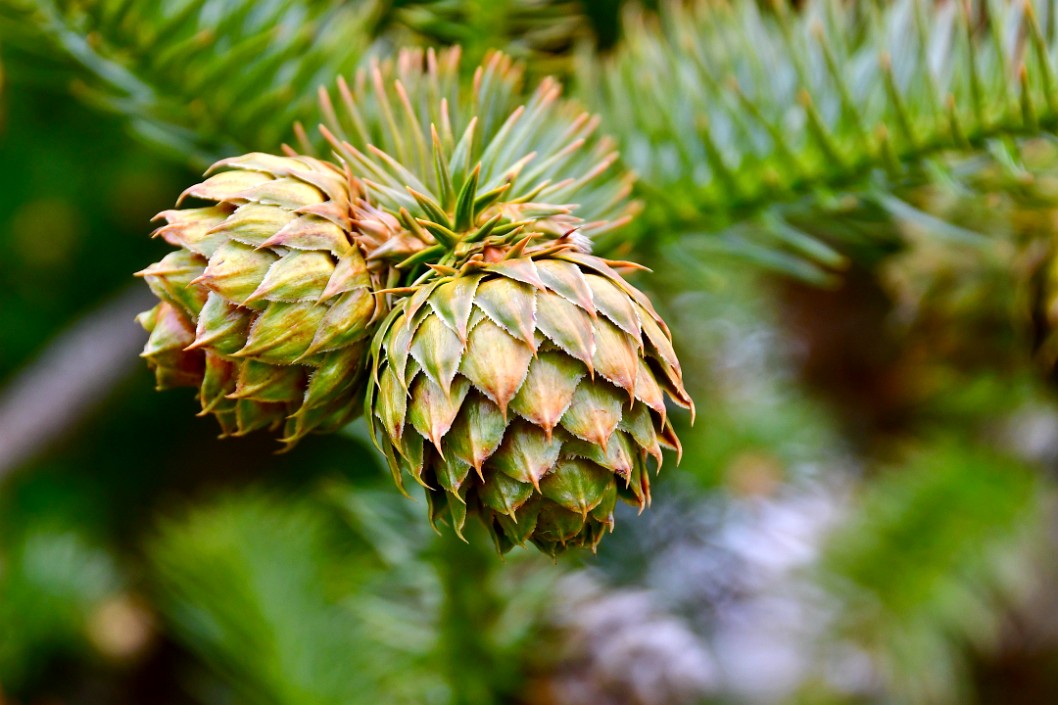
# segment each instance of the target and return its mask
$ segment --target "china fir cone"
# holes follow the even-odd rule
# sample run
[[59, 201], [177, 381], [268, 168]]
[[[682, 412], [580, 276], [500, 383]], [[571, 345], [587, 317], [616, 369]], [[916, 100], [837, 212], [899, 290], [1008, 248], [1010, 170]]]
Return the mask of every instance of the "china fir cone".
[[405, 471], [426, 487], [433, 519], [446, 515], [459, 533], [469, 513], [481, 516], [503, 552], [528, 540], [552, 555], [570, 546], [595, 546], [612, 524], [616, 500], [621, 496], [643, 508], [650, 500], [648, 465], [652, 459], [660, 467], [663, 448], [680, 449], [664, 406], [666, 395], [681, 406], [691, 407], [667, 328], [645, 296], [625, 281], [609, 262], [586, 253], [574, 238], [562, 238], [533, 249], [523, 240], [509, 247], [484, 246], [481, 253], [456, 271], [432, 278], [399, 304], [377, 333], [373, 354], [375, 365], [368, 399], [374, 436], [385, 452], [397, 481]]
[[157, 216], [167, 222], [154, 233], [179, 248], [140, 273], [161, 302], [138, 319], [150, 335], [142, 355], [155, 370], [158, 387], [198, 386], [202, 413], [215, 415], [225, 435], [241, 435], [260, 428], [282, 429], [284, 442], [291, 444], [310, 431], [334, 431], [355, 417], [362, 408], [365, 364], [372, 324], [385, 316], [384, 299], [373, 292], [387, 283], [386, 251], [410, 244], [398, 237], [381, 250], [395, 221], [363, 201], [361, 184], [334, 165], [310, 157], [253, 154], [218, 162], [207, 180], [188, 189], [183, 195], [214, 203], [208, 206], [165, 211]]

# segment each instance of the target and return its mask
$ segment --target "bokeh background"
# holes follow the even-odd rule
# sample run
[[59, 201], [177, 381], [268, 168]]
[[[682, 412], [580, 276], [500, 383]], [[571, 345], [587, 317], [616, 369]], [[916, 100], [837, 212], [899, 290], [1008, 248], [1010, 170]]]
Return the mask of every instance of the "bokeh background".
[[[368, 703], [570, 705], [1045, 703], [1058, 701], [1057, 408], [1054, 393], [1054, 243], [1058, 241], [1057, 114], [1047, 70], [1057, 55], [1051, 2], [820, 1], [789, 5], [738, 0], [633, 5], [616, 0], [260, 0], [0, 0], [0, 703], [24, 705], [102, 703], [323, 705]], [[401, 497], [359, 423], [334, 437], [310, 437], [286, 455], [263, 433], [219, 442], [213, 419], [196, 417], [192, 392], [157, 393], [138, 352], [146, 336], [131, 319], [151, 298], [131, 274], [165, 254], [149, 223], [215, 158], [253, 149], [276, 150], [297, 118], [311, 122], [316, 86], [403, 45], [463, 45], [468, 68], [494, 47], [511, 52], [536, 76], [558, 74], [574, 98], [597, 110], [640, 179], [641, 218], [622, 235], [626, 249], [655, 270], [638, 278], [670, 322], [699, 414], [677, 416], [684, 461], [666, 467], [642, 516], [625, 506], [599, 552], [551, 559], [527, 549], [499, 558], [482, 532], [466, 544], [428, 528], [423, 500]]]

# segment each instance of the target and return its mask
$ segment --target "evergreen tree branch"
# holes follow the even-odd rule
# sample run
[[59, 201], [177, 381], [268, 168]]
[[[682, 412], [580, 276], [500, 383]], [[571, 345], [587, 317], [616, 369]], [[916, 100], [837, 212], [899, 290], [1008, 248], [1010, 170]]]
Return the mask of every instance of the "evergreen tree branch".
[[369, 44], [360, 7], [333, 0], [183, 0], [179, 2], [129, 2], [125, 0], [95, 0], [85, 3], [68, 0], [0, 0], [0, 37], [25, 51], [58, 55], [81, 70], [75, 92], [101, 108], [127, 116], [135, 134], [200, 168], [223, 156], [259, 149], [274, 151], [289, 137], [292, 124], [313, 110], [318, 86], [354, 69]]
[[941, 181], [960, 182], [969, 158], [1002, 150], [1007, 170], [1031, 177], [1020, 160], [1020, 141], [1053, 133], [1058, 126], [1058, 94], [1054, 69], [1058, 51], [1052, 0], [977, 0], [955, 3], [900, 0], [884, 5], [811, 0], [796, 14], [781, 3], [764, 12], [754, 3], [702, 3], [689, 11], [673, 3], [657, 22], [635, 13], [626, 18], [627, 40], [615, 57], [601, 64], [583, 60], [581, 89], [619, 139], [625, 161], [640, 174], [640, 189], [648, 202], [640, 235], [662, 244], [685, 234], [706, 234], [755, 259], [806, 275], [805, 260], [826, 268], [839, 267], [848, 243], [835, 236], [828, 245], [802, 224], [839, 220], [850, 205], [875, 205], [898, 221], [921, 215], [901, 197], [908, 189]]

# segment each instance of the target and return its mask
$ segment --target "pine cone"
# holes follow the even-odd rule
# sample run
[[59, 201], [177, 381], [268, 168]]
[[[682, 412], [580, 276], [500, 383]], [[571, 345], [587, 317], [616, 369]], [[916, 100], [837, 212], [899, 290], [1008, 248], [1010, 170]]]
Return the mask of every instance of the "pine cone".
[[[158, 216], [167, 222], [155, 233], [180, 248], [140, 273], [162, 303], [138, 319], [151, 334], [143, 355], [156, 371], [158, 387], [199, 386], [202, 412], [215, 414], [225, 435], [241, 435], [260, 428], [284, 428], [284, 441], [291, 444], [310, 431], [336, 430], [357, 415], [361, 407], [364, 367], [372, 323], [385, 315], [384, 300], [373, 292], [388, 276], [386, 265], [366, 260], [387, 241], [390, 228], [399, 233], [395, 221], [362, 202], [359, 184], [336, 166], [308, 157], [251, 154], [218, 162], [215, 174], [183, 194], [215, 203], [207, 207], [165, 211]], [[394, 243], [414, 246], [396, 236]]]
[[649, 502], [648, 458], [662, 464], [661, 447], [679, 450], [679, 442], [666, 415], [665, 394], [682, 406], [691, 407], [667, 328], [644, 295], [626, 282], [605, 260], [580, 252], [575, 245], [561, 242], [543, 247], [540, 256], [525, 255], [517, 246], [497, 261], [478, 261], [453, 275], [434, 278], [397, 307], [375, 338], [373, 384], [368, 393], [369, 423], [399, 485], [404, 470], [426, 487], [433, 520], [447, 513], [456, 531], [460, 533], [468, 514], [480, 515], [503, 552], [528, 540], [552, 556], [569, 546], [594, 546], [613, 525], [613, 510], [619, 494], [642, 508]]

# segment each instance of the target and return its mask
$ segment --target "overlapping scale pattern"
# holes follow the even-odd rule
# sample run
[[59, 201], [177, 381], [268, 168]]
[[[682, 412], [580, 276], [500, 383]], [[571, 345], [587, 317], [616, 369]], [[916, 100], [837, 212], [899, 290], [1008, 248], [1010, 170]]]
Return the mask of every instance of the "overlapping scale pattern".
[[666, 411], [666, 398], [692, 409], [668, 330], [649, 301], [604, 260], [575, 250], [563, 250], [538, 258], [522, 255], [478, 265], [424, 284], [392, 312], [374, 338], [372, 382], [368, 391], [369, 420], [375, 441], [385, 453], [398, 484], [405, 471], [426, 487], [434, 520], [446, 516], [460, 533], [469, 514], [479, 515], [504, 551], [529, 541], [553, 555], [573, 545], [594, 547], [613, 523], [613, 509], [619, 496], [643, 507], [650, 501], [648, 470], [651, 460], [660, 468], [663, 448], [680, 450]]
[[241, 435], [260, 428], [283, 429], [284, 441], [292, 443], [310, 431], [334, 431], [360, 412], [371, 325], [384, 315], [384, 300], [373, 292], [386, 271], [378, 263], [370, 262], [357, 235], [360, 214], [368, 230], [386, 229], [385, 217], [358, 202], [357, 183], [336, 166], [308, 157], [251, 154], [219, 162], [207, 179], [183, 194], [212, 204], [201, 207], [165, 211], [158, 216], [166, 221], [155, 233], [179, 248], [140, 273], [161, 302], [138, 319], [151, 335], [142, 354], [155, 370], [159, 388], [197, 385], [203, 414], [214, 414], [226, 435]]

